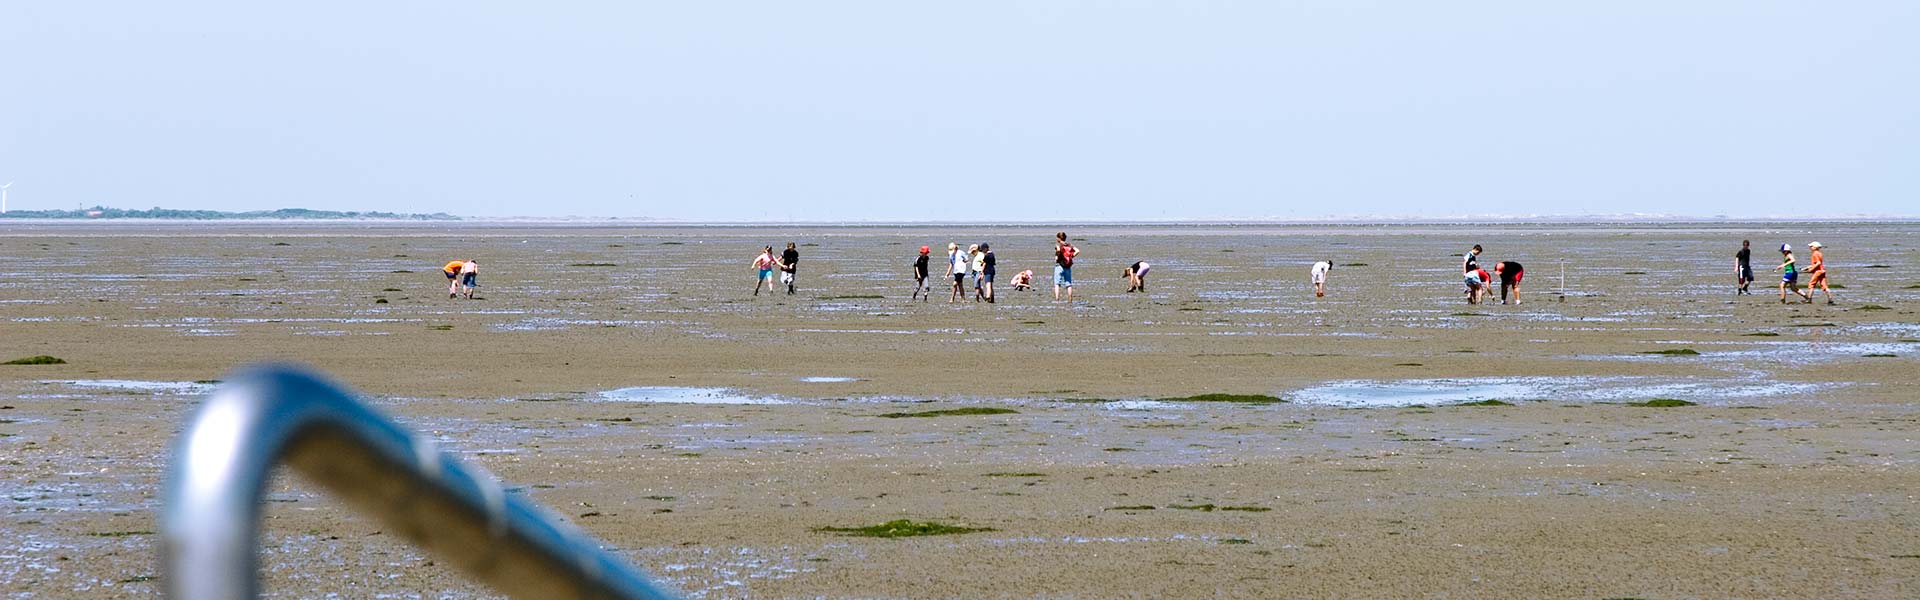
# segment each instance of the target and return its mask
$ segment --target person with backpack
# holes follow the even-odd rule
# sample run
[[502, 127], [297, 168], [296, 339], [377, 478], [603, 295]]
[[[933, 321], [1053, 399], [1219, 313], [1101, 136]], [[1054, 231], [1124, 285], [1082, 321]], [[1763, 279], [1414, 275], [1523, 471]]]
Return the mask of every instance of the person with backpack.
[[1072, 268], [1078, 250], [1067, 241], [1068, 237], [1066, 232], [1057, 232], [1056, 237], [1056, 266], [1054, 270], [1055, 279], [1054, 294], [1055, 300], [1060, 300], [1062, 288], [1065, 287], [1065, 298], [1070, 303], [1072, 299]]

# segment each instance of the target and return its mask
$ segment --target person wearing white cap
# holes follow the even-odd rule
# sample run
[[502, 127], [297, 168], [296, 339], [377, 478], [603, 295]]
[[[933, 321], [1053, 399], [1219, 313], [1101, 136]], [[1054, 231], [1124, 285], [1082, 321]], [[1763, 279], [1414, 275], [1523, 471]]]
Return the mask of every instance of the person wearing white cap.
[[1816, 241], [1808, 244], [1810, 251], [1810, 264], [1808, 270], [1810, 277], [1808, 286], [1804, 295], [1808, 304], [1813, 301], [1812, 294], [1816, 285], [1825, 292], [1828, 305], [1835, 305], [1832, 294], [1827, 282], [1827, 273], [1824, 261], [1823, 245]]
[[1811, 302], [1810, 294], [1802, 293], [1797, 286], [1798, 273], [1792, 253], [1790, 244], [1782, 244], [1779, 250], [1783, 256], [1782, 263], [1773, 270], [1783, 273], [1780, 285], [1780, 300], [1783, 304], [1787, 302], [1786, 295], [1789, 290]]

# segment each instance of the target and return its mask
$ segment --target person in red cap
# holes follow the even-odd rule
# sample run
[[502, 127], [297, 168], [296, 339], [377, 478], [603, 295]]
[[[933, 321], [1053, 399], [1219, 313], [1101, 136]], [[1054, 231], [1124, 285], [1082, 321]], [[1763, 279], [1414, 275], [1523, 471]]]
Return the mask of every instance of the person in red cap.
[[920, 299], [924, 302], [930, 301], [930, 291], [927, 286], [930, 247], [924, 245], [919, 248], [919, 254], [913, 265], [914, 288], [913, 299]]

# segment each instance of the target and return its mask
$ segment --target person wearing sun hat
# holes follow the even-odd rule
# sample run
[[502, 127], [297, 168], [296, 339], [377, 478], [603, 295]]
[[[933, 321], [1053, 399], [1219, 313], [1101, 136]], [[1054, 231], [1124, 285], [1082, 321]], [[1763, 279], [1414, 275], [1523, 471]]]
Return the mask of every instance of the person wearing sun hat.
[[930, 290], [927, 285], [929, 263], [930, 247], [924, 245], [919, 248], [918, 258], [913, 262], [914, 291], [911, 299], [919, 299], [925, 302], [930, 300]]
[[1823, 245], [1815, 241], [1808, 244], [1810, 255], [1810, 263], [1808, 269], [1810, 275], [1809, 282], [1804, 295], [1807, 303], [1813, 302], [1812, 295], [1816, 285], [1824, 291], [1828, 305], [1835, 305], [1827, 280], [1827, 272], [1824, 260]]
[[1811, 301], [1811, 296], [1800, 291], [1796, 285], [1798, 277], [1798, 273], [1792, 253], [1790, 244], [1782, 244], [1779, 250], [1783, 257], [1781, 264], [1773, 270], [1783, 273], [1780, 285], [1780, 300], [1783, 304], [1787, 302], [1786, 295], [1788, 290]]

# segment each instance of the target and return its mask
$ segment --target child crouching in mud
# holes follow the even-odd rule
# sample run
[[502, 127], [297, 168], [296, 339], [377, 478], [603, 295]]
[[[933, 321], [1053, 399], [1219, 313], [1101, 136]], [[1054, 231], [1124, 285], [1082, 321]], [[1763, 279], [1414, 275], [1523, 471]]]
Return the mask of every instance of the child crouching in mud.
[[1033, 272], [1030, 268], [1015, 275], [1010, 281], [1013, 290], [1018, 291], [1026, 291], [1031, 289]]

